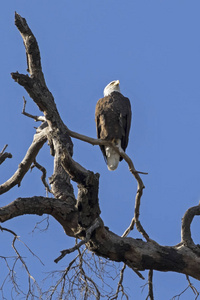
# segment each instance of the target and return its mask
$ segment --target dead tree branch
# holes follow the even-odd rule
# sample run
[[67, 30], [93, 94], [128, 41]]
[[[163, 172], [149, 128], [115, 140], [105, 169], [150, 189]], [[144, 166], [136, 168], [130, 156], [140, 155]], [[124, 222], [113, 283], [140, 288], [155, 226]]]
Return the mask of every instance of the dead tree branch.
[[194, 287], [189, 278], [190, 277], [186, 275], [187, 280], [188, 282], [188, 286], [179, 294], [174, 296], [171, 300], [175, 300], [176, 298], [179, 299], [190, 287], [193, 292], [195, 296], [194, 300], [195, 298], [195, 300], [199, 297], [199, 293], [195, 287]]
[[[105, 141], [101, 141], [76, 134], [68, 129], [63, 123], [58, 112], [52, 95], [49, 91], [44, 80], [44, 76], [42, 70], [39, 49], [35, 38], [28, 26], [25, 19], [24, 19], [16, 13], [15, 19], [16, 19], [15, 23], [23, 38], [26, 50], [28, 62], [28, 67], [31, 77], [26, 76], [18, 73], [12, 73], [12, 78], [26, 89], [30, 96], [43, 112], [48, 123], [52, 137], [54, 148], [57, 153], [65, 153], [65, 157], [68, 157], [68, 162], [70, 161], [70, 157], [72, 154], [72, 143], [69, 135], [80, 139], [83, 138], [92, 144], [96, 144], [105, 143]], [[139, 214], [140, 200], [144, 189], [144, 185], [130, 158], [125, 154], [123, 150], [116, 147], [116, 149], [129, 165], [130, 170], [138, 182], [138, 187], [136, 196], [134, 220], [137, 228], [148, 242], [149, 237], [139, 222]], [[83, 169], [79, 164], [79, 168], [75, 170], [80, 169], [80, 174], [79, 179], [84, 175]], [[71, 168], [70, 172], [73, 173], [74, 179], [70, 176], [74, 181], [75, 175], [74, 177], [75, 172]], [[75, 166], [75, 164], [70, 163], [70, 167]], [[69, 165], [64, 169], [69, 171]], [[67, 144], [69, 148], [65, 148]], [[63, 136], [65, 141], [63, 143]], [[31, 46], [31, 52], [29, 51]], [[75, 181], [78, 182], [77, 178]]]
[[[64, 292], [65, 282], [65, 280], [74, 263], [75, 263], [79, 256], [79, 253], [69, 264], [67, 268], [66, 268], [63, 273], [62, 271], [62, 276], [60, 278], [54, 286], [50, 292], [48, 297], [47, 299], [52, 299], [52, 298], [57, 290], [60, 284], [61, 285], [62, 283], [62, 288], [60, 293], [60, 297], [62, 300], [62, 296]], [[44, 294], [46, 294], [50, 291], [48, 291]]]
[[1, 152], [0, 153], [0, 164], [2, 164], [5, 160], [7, 158], [12, 158], [12, 154], [7, 152], [5, 152], [5, 148], [6, 149], [8, 145], [5, 145]]
[[3, 148], [1, 152], [0, 153], [1, 156], [5, 151], [5, 150], [8, 146], [8, 144], [6, 144]]
[[117, 147], [117, 146], [110, 142], [98, 139], [96, 139], [74, 132], [70, 130], [66, 127], [68, 132], [70, 136], [78, 139], [91, 144], [93, 145], [97, 145], [112, 146], [124, 159], [127, 163], [129, 167], [130, 172], [132, 173], [136, 180], [138, 184], [136, 196], [135, 201], [135, 205], [134, 216], [131, 222], [131, 223], [122, 236], [127, 236], [134, 227], [134, 223], [135, 224], [138, 231], [142, 234], [144, 238], [148, 241], [150, 240], [149, 236], [144, 229], [141, 224], [139, 220], [140, 210], [140, 205], [141, 199], [143, 192], [143, 190], [145, 187], [141, 178], [138, 173], [143, 174], [149, 174], [144, 172], [138, 171], [136, 170], [132, 161], [129, 156], [125, 153], [121, 147]]
[[69, 249], [63, 250], [62, 249], [61, 254], [57, 259], [53, 260], [57, 263], [67, 254], [74, 252], [74, 251], [79, 249], [82, 245], [88, 243], [91, 238], [92, 233], [93, 235], [94, 229], [95, 231], [98, 227], [102, 226], [102, 222], [100, 218], [96, 219], [98, 220], [95, 220], [94, 224], [90, 225], [92, 226], [90, 227], [86, 230], [86, 237], [81, 241], [73, 247]]
[[30, 168], [30, 167], [32, 163], [36, 157], [39, 151], [47, 140], [47, 131], [45, 130], [40, 133], [34, 135], [34, 139], [25, 156], [21, 163], [19, 165], [17, 170], [11, 178], [9, 179], [4, 183], [0, 185], [0, 194], [2, 194], [6, 192], [16, 185], [20, 186], [21, 182], [23, 178]]
[[[22, 17], [16, 14], [15, 19], [16, 24], [23, 38], [28, 60], [28, 67], [30, 76], [17, 73], [12, 73], [12, 78], [23, 86], [33, 100], [44, 114], [48, 124], [49, 130], [49, 135], [54, 148], [54, 173], [51, 179], [51, 187], [56, 199], [63, 200], [65, 205], [70, 203], [72, 212], [69, 224], [67, 217], [64, 221], [58, 208], [56, 210], [56, 218], [64, 227], [68, 226], [66, 232], [70, 232], [70, 234], [82, 240], [86, 235], [86, 231], [99, 216], [100, 212], [98, 201], [98, 193], [99, 175], [85, 169], [72, 159], [72, 152], [73, 146], [71, 140], [72, 133], [68, 129], [62, 121], [58, 112], [52, 95], [46, 85], [42, 71], [39, 50], [35, 37]], [[141, 241], [132, 239], [124, 236], [122, 239], [102, 226], [94, 231], [87, 246], [90, 250], [97, 254], [115, 261], [122, 261], [132, 268], [139, 270], [149, 269], [164, 270], [171, 270], [191, 275], [196, 278], [199, 278], [199, 272], [197, 272], [197, 262], [200, 258], [191, 250], [183, 246], [177, 247], [163, 247], [151, 241], [146, 233], [143, 229], [139, 228], [148, 242]], [[138, 220], [139, 216], [139, 208], [144, 185], [138, 173], [129, 160], [129, 166], [138, 183], [138, 188], [136, 196], [135, 221], [136, 225], [140, 227]], [[74, 201], [73, 189], [70, 185], [70, 177], [80, 185], [76, 205]], [[125, 153], [118, 149], [121, 156], [126, 160], [128, 160]], [[191, 261], [191, 255], [195, 255], [195, 264], [194, 257]], [[96, 144], [96, 138], [91, 142]]]
[[38, 121], [45, 122], [46, 120], [44, 116], [39, 116], [33, 115], [29, 113], [25, 112], [27, 111], [25, 110], [27, 101], [26, 102], [25, 97], [23, 97], [24, 104], [23, 107], [22, 114], [28, 117], [34, 119], [37, 123]]
[[195, 300], [198, 298], [199, 294], [199, 293], [192, 283], [191, 283], [190, 279], [188, 275], [186, 275], [186, 278], [188, 282], [189, 286], [193, 292], [196, 297], [195, 296]]
[[[80, 277], [82, 281], [83, 281], [85, 286], [84, 289], [84, 298], [87, 299], [87, 297], [89, 294], [93, 294], [97, 300], [100, 300], [100, 297], [101, 295], [96, 283], [93, 281], [91, 277], [87, 276], [84, 270], [83, 265], [83, 257], [84, 251], [81, 253], [80, 249], [78, 249], [79, 255], [79, 261]], [[89, 283], [91, 283], [93, 288], [91, 290]], [[96, 293], [94, 291], [95, 289]]]
[[[122, 238], [113, 233], [104, 227], [101, 226], [94, 231], [90, 240], [87, 244], [87, 248], [98, 255], [108, 258], [114, 261], [122, 261], [132, 268], [133, 266], [137, 270], [153, 269], [161, 271], [173, 271], [186, 274], [200, 280], [199, 268], [200, 260], [200, 256], [196, 255], [192, 250], [184, 246], [178, 247], [166, 247], [153, 243], [126, 237]], [[0, 209], [0, 222], [4, 222], [17, 216], [25, 214], [38, 214], [36, 215], [48, 214], [52, 215], [63, 227], [68, 235], [74, 236], [77, 231], [77, 219], [79, 212], [74, 207], [73, 202], [70, 207], [70, 204], [62, 201], [63, 200], [41, 197], [34, 197], [30, 198], [19, 198], [8, 205]], [[56, 200], [56, 206], [54, 205]]]
[[[43, 214], [47, 214], [53, 216], [63, 227], [66, 233], [70, 236], [74, 236], [74, 234], [77, 230], [77, 223], [76, 219], [77, 211], [75, 207], [75, 200], [70, 196], [67, 202], [60, 199], [50, 198], [44, 197], [40, 197], [34, 196], [36, 197], [24, 198], [19, 198], [12, 202], [6, 206], [0, 208], [0, 222], [2, 223], [13, 218], [26, 214], [32, 214], [42, 216]], [[56, 200], [56, 205], [54, 204]]]
[[[13, 265], [12, 269], [10, 269], [8, 263], [7, 264], [9, 271], [8, 277], [10, 277], [14, 287], [15, 287], [15, 289], [20, 291], [20, 293], [25, 295], [25, 294], [19, 287], [15, 279], [15, 274], [14, 276], [15, 270], [15, 268], [17, 261], [20, 261], [26, 272], [28, 276], [28, 291], [26, 295], [28, 300], [28, 298], [30, 294], [33, 298], [34, 296], [31, 280], [37, 288], [40, 294], [41, 294], [41, 290], [37, 282], [33, 276], [31, 274], [25, 261], [17, 249], [16, 244], [15, 246], [16, 241], [18, 241], [22, 243], [28, 250], [33, 256], [34, 256], [43, 264], [41, 261], [26, 244], [20, 240], [16, 233], [12, 230], [0, 226], [0, 230], [3, 231], [5, 231], [11, 233], [14, 237], [12, 243], [12, 247], [14, 250], [17, 256], [16, 255], [15, 261]], [[7, 262], [8, 257], [3, 259]], [[5, 281], [4, 282], [2, 288], [3, 288]]]
[[181, 233], [182, 243], [188, 247], [192, 248], [196, 248], [196, 249], [199, 253], [200, 256], [200, 247], [197, 247], [194, 243], [192, 238], [191, 233], [190, 227], [194, 217], [200, 215], [200, 205], [196, 206], [195, 206], [188, 209], [183, 217], [182, 222], [182, 226]]
[[[200, 262], [200, 251], [198, 246], [194, 244], [191, 235], [190, 226], [194, 216], [200, 214], [199, 206], [189, 209], [183, 218], [182, 225], [182, 242], [175, 247], [162, 246], [152, 241], [141, 225], [139, 219], [141, 198], [145, 187], [139, 173], [135, 168], [132, 161], [123, 150], [105, 141], [90, 138], [70, 131], [63, 122], [58, 111], [52, 94], [47, 88], [42, 70], [39, 48], [36, 40], [25, 19], [15, 13], [15, 23], [22, 36], [26, 50], [29, 76], [16, 72], [11, 74], [13, 79], [25, 89], [44, 115], [40, 119], [43, 123], [38, 129], [32, 143], [18, 169], [12, 177], [0, 186], [0, 194], [4, 193], [17, 184], [20, 185], [21, 181], [35, 159], [42, 146], [48, 139], [54, 158], [54, 169], [50, 181], [51, 188], [54, 198], [42, 197], [19, 198], [4, 207], [0, 208], [0, 222], [4, 222], [21, 215], [28, 214], [41, 215], [45, 214], [52, 215], [63, 227], [67, 235], [77, 238], [81, 241], [75, 247], [63, 251], [60, 257], [56, 258], [56, 263], [66, 254], [75, 250], [79, 250], [81, 245], [85, 244], [88, 249], [98, 256], [104, 257], [113, 261], [124, 263], [118, 287], [122, 290], [121, 283], [123, 279], [123, 273], [126, 265], [132, 269], [142, 278], [141, 271], [146, 270], [171, 271], [186, 274], [200, 280], [199, 266]], [[111, 145], [124, 159], [128, 164], [130, 171], [138, 183], [135, 201], [135, 207], [134, 216], [129, 227], [121, 237], [112, 232], [104, 225], [100, 215], [100, 211], [98, 195], [99, 183], [99, 175], [87, 170], [73, 159], [73, 145], [70, 137], [78, 138], [93, 145]], [[126, 237], [135, 225], [146, 241]], [[91, 283], [98, 294], [98, 289], [94, 282], [82, 270], [82, 281]], [[76, 200], [70, 179], [78, 183], [78, 195]], [[152, 271], [149, 272], [149, 296], [151, 292]], [[23, 113], [27, 115], [24, 102]], [[31, 116], [38, 120], [35, 116]]]
[[148, 276], [148, 280], [149, 292], [147, 297], [146, 300], [151, 299], [149, 300], [154, 300], [153, 289], [153, 270], [149, 270]]
[[120, 278], [118, 283], [116, 292], [115, 295], [110, 299], [113, 300], [118, 299], [119, 294], [122, 293], [122, 297], [124, 296], [127, 300], [129, 299], [127, 294], [125, 293], [123, 283], [124, 276], [124, 272], [126, 268], [126, 264], [124, 264], [120, 272]]
[[35, 159], [31, 167], [31, 170], [35, 167], [42, 172], [42, 174], [41, 179], [43, 184], [45, 188], [47, 193], [49, 193], [47, 192], [51, 193], [51, 191], [48, 184], [46, 180], [46, 173], [47, 173], [45, 168], [39, 164], [36, 160], [37, 159]]

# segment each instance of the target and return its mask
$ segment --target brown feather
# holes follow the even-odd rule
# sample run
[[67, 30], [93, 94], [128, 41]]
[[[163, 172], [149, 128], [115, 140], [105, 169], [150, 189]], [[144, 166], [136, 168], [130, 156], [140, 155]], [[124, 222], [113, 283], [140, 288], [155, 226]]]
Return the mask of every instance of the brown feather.
[[[129, 99], [125, 97], [119, 92], [112, 92], [111, 95], [107, 96], [103, 98], [99, 99], [96, 105], [95, 115], [95, 119], [97, 132], [97, 137], [103, 140], [114, 141], [120, 139], [121, 141], [121, 146], [124, 151], [126, 150], [128, 144], [130, 127], [131, 123], [131, 107]], [[106, 161], [106, 156], [104, 146], [100, 146], [100, 147]], [[122, 157], [119, 159], [122, 160]]]

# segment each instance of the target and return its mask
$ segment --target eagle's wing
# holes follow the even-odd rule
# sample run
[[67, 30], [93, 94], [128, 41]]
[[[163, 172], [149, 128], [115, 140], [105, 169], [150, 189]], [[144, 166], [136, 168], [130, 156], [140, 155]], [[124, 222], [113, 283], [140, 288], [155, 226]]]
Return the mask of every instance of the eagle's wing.
[[[98, 106], [101, 104], [99, 104], [101, 99], [100, 99], [96, 106], [95, 114], [95, 118], [97, 134], [98, 139], [102, 139], [102, 125], [104, 128], [105, 124], [105, 120], [104, 115], [100, 114], [101, 110], [100, 108], [100, 111]], [[100, 146], [100, 148], [102, 152], [106, 163], [107, 163], [107, 159], [106, 155], [105, 148], [104, 146]]]
[[122, 118], [122, 122], [123, 132], [121, 142], [121, 146], [124, 151], [127, 147], [129, 139], [129, 135], [131, 123], [131, 115], [132, 117], [130, 102], [128, 98], [126, 98], [122, 101], [124, 101], [123, 112]]

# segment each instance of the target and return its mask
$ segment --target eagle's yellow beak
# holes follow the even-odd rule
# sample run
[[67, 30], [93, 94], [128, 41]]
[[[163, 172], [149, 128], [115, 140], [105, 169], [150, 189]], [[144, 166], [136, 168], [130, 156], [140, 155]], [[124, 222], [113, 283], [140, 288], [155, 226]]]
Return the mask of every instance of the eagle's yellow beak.
[[117, 79], [115, 82], [115, 85], [119, 85], [120, 83], [119, 79], [118, 81]]

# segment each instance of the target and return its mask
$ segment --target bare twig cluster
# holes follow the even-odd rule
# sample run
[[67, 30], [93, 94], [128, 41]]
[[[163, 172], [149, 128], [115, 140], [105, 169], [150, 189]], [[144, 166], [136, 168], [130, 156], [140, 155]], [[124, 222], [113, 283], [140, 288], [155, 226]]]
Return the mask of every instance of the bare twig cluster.
[[[7, 232], [13, 235], [12, 248], [13, 248], [16, 255], [14, 256], [7, 257], [3, 256], [0, 256], [1, 260], [5, 262], [7, 269], [7, 273], [4, 278], [0, 286], [0, 290], [2, 295], [2, 299], [6, 299], [4, 297], [4, 292], [6, 283], [9, 281], [12, 283], [15, 294], [20, 295], [24, 295], [27, 299], [30, 297], [37, 297], [34, 290], [36, 286], [37, 292], [40, 296], [42, 294], [41, 290], [37, 282], [33, 276], [32, 276], [26, 263], [24, 259], [20, 254], [18, 250], [16, 245], [16, 241], [21, 242], [28, 250], [31, 254], [35, 257], [43, 264], [42, 262], [24, 242], [22, 242], [14, 231], [4, 227], [0, 226], [0, 230], [3, 231]], [[26, 293], [21, 287], [20, 289], [20, 285], [18, 282], [17, 273], [16, 268], [17, 270], [17, 265], [19, 265], [19, 261], [20, 262], [24, 269], [27, 275], [28, 283], [28, 287]]]
[[195, 287], [193, 285], [190, 280], [188, 276], [186, 274], [186, 278], [188, 282], [188, 286], [180, 293], [174, 296], [171, 300], [175, 300], [180, 299], [183, 294], [186, 293], [187, 290], [190, 289], [191, 289], [194, 294], [195, 300], [198, 299], [199, 295], [199, 293]]
[[[92, 254], [85, 248], [79, 248], [78, 253], [74, 259], [70, 262], [68, 266], [65, 270], [59, 271], [51, 272], [46, 279], [47, 280], [53, 277], [57, 278], [55, 285], [44, 293], [45, 299], [55, 299], [52, 297], [56, 297], [60, 299], [64, 298], [69, 299], [73, 298], [76, 299], [99, 299], [103, 298], [108, 299], [117, 299], [120, 297], [124, 297], [128, 300], [128, 295], [125, 293], [123, 283], [123, 272], [119, 272], [118, 268], [113, 264], [107, 260], [102, 258], [99, 258]], [[114, 291], [111, 285], [112, 283], [117, 281], [119, 278], [117, 291]], [[94, 279], [94, 274], [97, 279], [97, 283]]]

